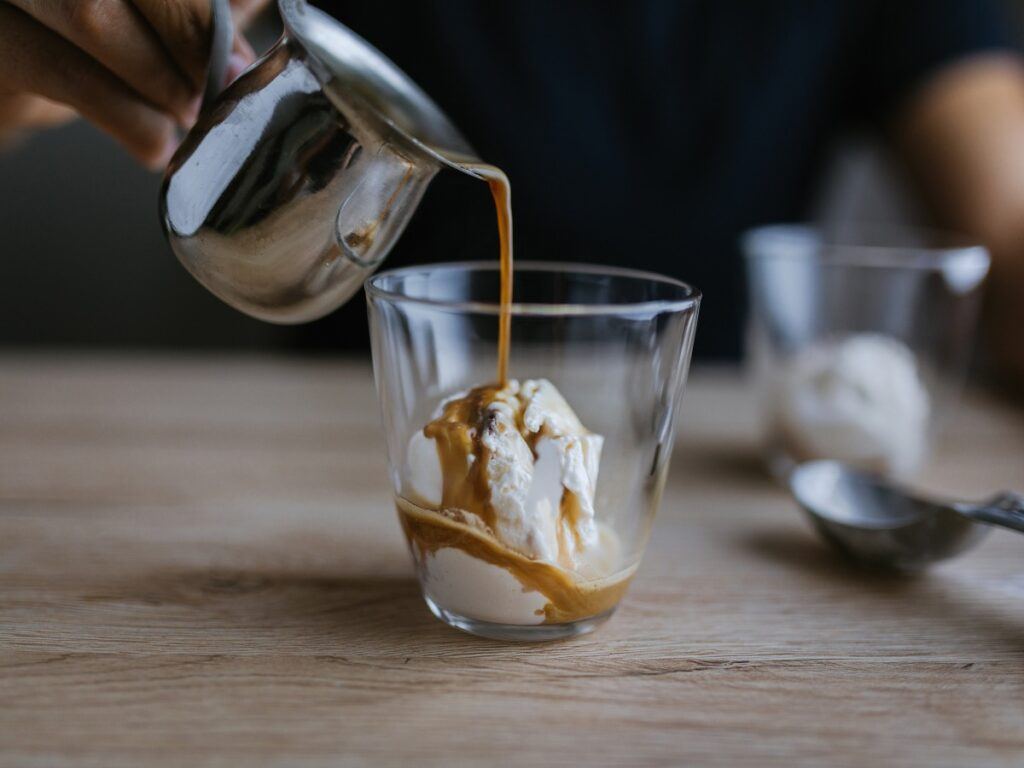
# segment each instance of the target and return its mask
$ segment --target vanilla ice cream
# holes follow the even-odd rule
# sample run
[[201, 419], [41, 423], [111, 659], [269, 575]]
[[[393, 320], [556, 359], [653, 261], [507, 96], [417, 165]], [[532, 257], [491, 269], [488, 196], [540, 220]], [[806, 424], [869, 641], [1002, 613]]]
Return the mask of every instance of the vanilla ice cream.
[[921, 380], [913, 351], [897, 339], [879, 334], [858, 334], [836, 341], [820, 343], [803, 349], [783, 364], [771, 403], [773, 425], [785, 450], [799, 461], [822, 458], [845, 461], [888, 474], [905, 475], [918, 468], [926, 453], [931, 405], [928, 392]]
[[613, 531], [596, 523], [594, 502], [603, 438], [588, 431], [554, 385], [544, 379], [473, 388], [442, 401], [429, 423], [411, 437], [406, 453], [402, 492], [406, 528], [414, 547], [428, 595], [443, 607], [480, 620], [522, 624], [539, 623], [566, 608], [556, 602], [576, 602], [584, 592], [594, 591], [582, 585], [612, 575], [618, 565], [619, 545]]
[[[575, 570], [581, 566], [583, 552], [597, 543], [593, 503], [603, 438], [588, 432], [558, 390], [547, 380], [510, 381], [505, 388], [489, 390], [490, 400], [475, 407], [475, 424], [462, 421], [464, 410], [449, 407], [464, 402], [469, 394], [464, 392], [442, 402], [429, 425], [412, 436], [407, 450], [406, 496], [432, 509], [455, 508], [476, 518], [471, 524], [485, 524], [502, 543], [525, 556]], [[441, 456], [445, 446], [451, 448], [467, 427], [479, 441], [482, 450], [474, 451], [466, 445], [456, 446], [455, 459], [466, 464], [444, 467]], [[485, 466], [476, 470], [485, 487], [472, 487], [472, 464], [479, 461]], [[452, 498], [444, 499], [445, 469], [462, 477], [449, 478]]]

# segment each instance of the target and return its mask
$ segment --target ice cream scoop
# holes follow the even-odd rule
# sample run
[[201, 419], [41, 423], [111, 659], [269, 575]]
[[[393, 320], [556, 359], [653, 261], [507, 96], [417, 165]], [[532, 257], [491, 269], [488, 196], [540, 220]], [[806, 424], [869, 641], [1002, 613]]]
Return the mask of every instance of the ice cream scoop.
[[439, 406], [431, 421], [410, 439], [406, 455], [405, 496], [422, 506], [464, 515], [465, 522], [486, 528], [506, 546], [527, 557], [577, 570], [583, 565], [584, 551], [595, 547], [598, 535], [594, 519], [594, 499], [603, 438], [587, 430], [556, 387], [545, 379], [508, 382], [504, 387], [484, 386], [450, 397]]
[[[588, 431], [553, 383], [540, 379], [479, 386], [444, 399], [427, 424], [411, 436], [406, 451], [402, 490], [396, 505], [420, 574], [427, 602], [437, 615], [459, 627], [471, 621], [475, 633], [507, 637], [507, 625], [530, 626], [582, 621], [579, 632], [611, 614], [636, 568], [623, 567], [619, 537], [607, 524], [597, 522], [594, 503], [603, 438]], [[546, 632], [530, 629], [529, 637], [544, 640]], [[487, 629], [488, 622], [501, 628]]]
[[902, 342], [894, 337], [871, 333], [853, 335], [812, 345], [797, 352], [783, 367], [774, 398], [775, 426], [785, 447], [797, 460], [830, 459], [845, 461], [860, 467], [896, 476], [907, 475], [919, 466], [927, 451], [931, 407], [929, 394], [922, 381], [914, 353]]
[[825, 539], [846, 553], [871, 564], [908, 569], [915, 569], [954, 556], [976, 543], [988, 531], [982, 523], [1024, 532], [1024, 496], [1008, 492], [1001, 493], [984, 503], [934, 501], [910, 493], [876, 476], [860, 472], [834, 461], [815, 461], [800, 465], [790, 476], [790, 486], [794, 495]]

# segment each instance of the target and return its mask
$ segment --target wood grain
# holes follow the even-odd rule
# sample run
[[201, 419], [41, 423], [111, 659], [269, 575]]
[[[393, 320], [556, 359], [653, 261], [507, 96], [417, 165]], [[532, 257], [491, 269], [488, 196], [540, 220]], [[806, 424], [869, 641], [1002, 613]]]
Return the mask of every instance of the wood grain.
[[[633, 587], [616, 617], [593, 636], [542, 646], [515, 646], [466, 637], [431, 619], [418, 594], [390, 500], [368, 366], [253, 359], [0, 356], [0, 764], [14, 766], [461, 764], [1020, 766], [1024, 758], [1024, 544], [1009, 533], [995, 532], [973, 553], [914, 578], [871, 575], [841, 562], [817, 542], [786, 496], [763, 475], [757, 459], [752, 400], [735, 373], [699, 371], [687, 392], [679, 444], [652, 543]], [[922, 483], [934, 490], [970, 496], [1024, 484], [1024, 413], [972, 395]]]

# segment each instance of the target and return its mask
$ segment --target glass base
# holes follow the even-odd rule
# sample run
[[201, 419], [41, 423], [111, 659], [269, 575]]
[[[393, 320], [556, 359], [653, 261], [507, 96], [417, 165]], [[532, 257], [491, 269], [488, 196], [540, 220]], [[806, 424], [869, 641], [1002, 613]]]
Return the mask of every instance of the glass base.
[[424, 596], [425, 601], [433, 614], [443, 622], [450, 626], [470, 634], [494, 640], [525, 642], [539, 642], [571, 638], [591, 632], [608, 619], [614, 613], [615, 607], [597, 615], [577, 621], [559, 624], [516, 625], [495, 623], [472, 619], [449, 611], [441, 607], [428, 597]]

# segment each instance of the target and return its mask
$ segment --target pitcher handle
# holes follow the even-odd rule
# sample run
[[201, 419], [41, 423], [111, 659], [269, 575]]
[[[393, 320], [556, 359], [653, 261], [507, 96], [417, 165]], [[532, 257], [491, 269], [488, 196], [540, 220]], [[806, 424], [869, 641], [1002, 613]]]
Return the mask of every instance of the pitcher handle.
[[230, 7], [230, 0], [211, 0], [211, 48], [205, 90], [203, 98], [203, 109], [207, 108], [223, 89], [234, 37], [233, 22]]

